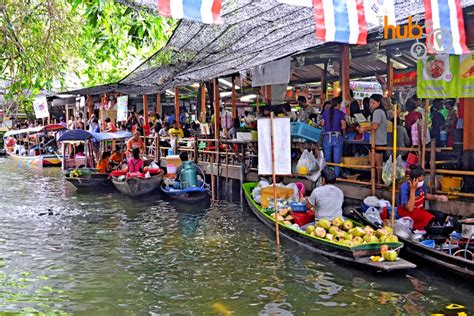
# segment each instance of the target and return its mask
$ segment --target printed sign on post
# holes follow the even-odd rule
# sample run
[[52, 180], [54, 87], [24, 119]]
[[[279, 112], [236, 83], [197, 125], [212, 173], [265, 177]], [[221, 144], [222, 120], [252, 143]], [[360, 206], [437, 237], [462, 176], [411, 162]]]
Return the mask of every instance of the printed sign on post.
[[48, 118], [49, 116], [48, 106], [46, 97], [44, 96], [37, 96], [34, 101], [33, 103], [33, 107], [35, 112], [35, 115], [37, 119], [42, 118]]
[[474, 54], [470, 54], [460, 55], [459, 70], [458, 98], [474, 98]]
[[126, 121], [128, 116], [128, 96], [119, 96], [121, 97], [117, 97], [117, 121]]
[[[291, 139], [290, 118], [273, 118], [273, 131], [275, 167], [275, 174], [282, 175], [291, 175]], [[272, 162], [271, 125], [271, 120], [267, 118], [262, 118], [257, 120], [258, 128], [258, 155], [259, 159], [258, 164], [258, 175], [272, 175]]]
[[459, 65], [459, 57], [452, 55], [432, 55], [418, 60], [417, 71], [418, 82], [417, 91], [418, 96], [422, 98], [456, 98], [458, 93]]

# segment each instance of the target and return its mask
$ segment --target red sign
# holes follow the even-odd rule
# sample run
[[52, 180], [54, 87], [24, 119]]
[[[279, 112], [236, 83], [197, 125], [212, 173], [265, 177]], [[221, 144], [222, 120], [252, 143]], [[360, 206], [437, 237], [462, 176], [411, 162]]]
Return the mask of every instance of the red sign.
[[394, 73], [393, 84], [395, 86], [416, 86], [417, 80], [417, 72], [415, 71], [411, 71], [407, 72]]

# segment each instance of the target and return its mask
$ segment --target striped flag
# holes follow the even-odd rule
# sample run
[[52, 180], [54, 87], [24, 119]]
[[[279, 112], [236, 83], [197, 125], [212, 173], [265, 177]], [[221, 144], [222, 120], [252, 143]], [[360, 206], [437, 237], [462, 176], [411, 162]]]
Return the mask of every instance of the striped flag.
[[160, 15], [171, 17], [175, 19], [188, 19], [193, 21], [211, 24], [222, 24], [221, 14], [222, 0], [158, 0], [158, 10]]
[[[425, 22], [428, 45], [428, 49], [430, 53], [435, 53], [464, 54], [469, 52], [466, 43], [465, 29], [461, 3], [461, 0], [424, 0], [424, 4], [426, 15], [426, 22]], [[428, 21], [432, 21], [431, 25]]]
[[364, 0], [313, 0], [313, 8], [315, 21], [316, 35], [316, 39], [328, 42], [336, 42], [354, 44], [367, 44], [367, 25], [365, 15]]

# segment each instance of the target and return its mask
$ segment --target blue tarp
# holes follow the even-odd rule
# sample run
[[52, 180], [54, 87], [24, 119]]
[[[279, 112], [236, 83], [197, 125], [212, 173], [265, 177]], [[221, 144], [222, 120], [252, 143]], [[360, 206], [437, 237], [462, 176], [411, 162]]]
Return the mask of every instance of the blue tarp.
[[58, 142], [69, 141], [85, 141], [90, 139], [94, 139], [97, 141], [101, 141], [117, 139], [124, 139], [132, 137], [132, 133], [124, 131], [121, 131], [113, 133], [92, 133], [87, 131], [81, 130], [68, 130], [59, 138]]

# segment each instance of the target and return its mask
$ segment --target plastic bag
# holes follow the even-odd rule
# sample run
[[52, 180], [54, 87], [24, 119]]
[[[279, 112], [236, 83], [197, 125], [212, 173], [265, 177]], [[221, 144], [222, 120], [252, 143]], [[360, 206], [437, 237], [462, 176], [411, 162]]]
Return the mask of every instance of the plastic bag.
[[154, 161], [153, 160], [149, 166], [150, 169], [159, 169], [159, 168], [158, 164]]
[[302, 154], [299, 160], [298, 161], [296, 168], [297, 169], [297, 173], [301, 175], [308, 175], [315, 171], [317, 167], [317, 161], [313, 154], [309, 152], [309, 151], [305, 149]]
[[[325, 167], [326, 165], [324, 155], [321, 149], [319, 153], [319, 157], [316, 161], [316, 168], [311, 174], [306, 176], [307, 179], [311, 181], [316, 183], [316, 187], [317, 186], [321, 185], [321, 172]], [[313, 157], [315, 156], [313, 155], [312, 155]]]
[[[389, 185], [392, 183], [393, 165], [393, 161], [392, 154], [387, 161], [383, 164], [382, 178], [383, 182], [387, 185]], [[396, 167], [395, 165], [396, 171], [396, 182], [400, 182], [404, 180], [405, 178], [406, 168], [405, 164], [402, 159], [399, 155], [396, 160]]]
[[373, 224], [381, 226], [383, 224], [382, 220], [380, 216], [380, 213], [378, 209], [374, 207], [369, 207], [365, 213], [363, 215], [366, 219], [373, 223]]
[[412, 235], [412, 231], [414, 220], [410, 217], [403, 217], [395, 221], [394, 228], [394, 233], [399, 236], [403, 238], [410, 238]]

